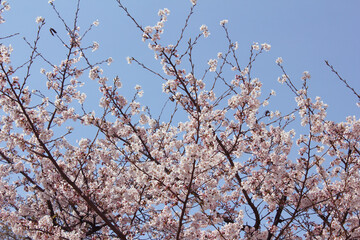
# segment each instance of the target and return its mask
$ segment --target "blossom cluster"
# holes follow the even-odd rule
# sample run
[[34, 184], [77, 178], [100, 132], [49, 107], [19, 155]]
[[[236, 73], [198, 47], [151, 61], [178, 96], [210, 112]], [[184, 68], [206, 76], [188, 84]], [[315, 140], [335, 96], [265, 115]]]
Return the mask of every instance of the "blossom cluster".
[[[181, 39], [173, 44], [162, 44], [161, 38], [170, 10], [161, 8], [158, 13], [160, 20], [155, 26], [139, 27], [143, 40], [147, 41], [162, 69], [161, 73], [156, 72], [129, 56], [127, 62], [141, 65], [164, 80], [162, 87], [174, 111], [166, 117], [154, 117], [139, 99], [145, 93], [141, 85], [135, 85], [133, 98], [127, 98], [120, 77], [112, 77], [101, 64], [112, 64], [112, 57], [94, 64], [88, 55], [100, 48], [94, 40], [87, 45], [74, 18], [74, 29], [68, 29], [68, 39], [64, 47], [68, 56], [57, 64], [50, 64], [44, 55], [33, 55], [27, 66], [30, 72], [32, 61], [44, 64], [40, 71], [45, 87], [32, 84], [33, 74], [22, 76], [11, 64], [12, 45], [0, 45], [0, 104], [2, 116], [0, 120], [0, 226], [6, 227], [19, 237], [37, 239], [235, 239], [301, 239], [304, 235], [308, 239], [354, 239], [360, 235], [358, 212], [360, 208], [360, 120], [354, 116], [347, 117], [344, 122], [337, 123], [327, 119], [327, 105], [320, 97], [312, 98], [308, 95], [310, 72], [304, 72], [298, 84], [285, 73], [281, 58], [275, 60], [284, 73], [278, 80], [288, 86], [295, 97], [293, 108], [289, 113], [282, 113], [269, 104], [276, 95], [276, 91], [264, 89], [262, 81], [254, 76], [252, 65], [260, 54], [271, 49], [270, 44], [252, 44], [249, 62], [241, 66], [237, 51], [238, 43], [230, 40], [226, 51], [217, 53], [217, 58], [209, 59], [201, 76], [194, 66], [196, 54], [192, 51], [200, 38], [209, 36], [208, 28], [204, 24], [194, 39], [184, 43]], [[37, 17], [38, 35], [32, 47], [33, 52], [37, 51], [39, 35], [45, 23], [43, 18]], [[98, 93], [84, 91], [83, 85], [98, 86]], [[227, 33], [227, 19], [219, 23]], [[98, 96], [98, 108], [92, 105]], [[197, 1], [192, 0], [191, 12]], [[97, 20], [91, 26], [99, 25]], [[54, 1], [49, 2], [55, 8]]]
[[4, 23], [5, 21], [3, 17], [2, 16], [3, 12], [5, 11], [9, 11], [11, 7], [10, 6], [8, 2], [6, 1], [2, 1], [0, 4], [1, 4], [0, 7], [0, 24]]

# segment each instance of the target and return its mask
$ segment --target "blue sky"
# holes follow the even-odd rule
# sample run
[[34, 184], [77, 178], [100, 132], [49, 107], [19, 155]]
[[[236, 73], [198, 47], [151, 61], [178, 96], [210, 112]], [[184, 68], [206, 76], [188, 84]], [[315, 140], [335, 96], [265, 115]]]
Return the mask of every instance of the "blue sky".
[[[246, 0], [198, 0], [198, 5], [195, 9], [195, 13], [191, 19], [186, 38], [198, 35], [201, 24], [206, 24], [211, 34], [209, 38], [201, 40], [195, 52], [196, 61], [199, 66], [206, 66], [207, 59], [216, 58], [217, 52], [226, 50], [226, 40], [223, 30], [219, 24], [219, 20], [229, 19], [228, 27], [233, 41], [238, 41], [240, 62], [247, 64], [250, 46], [254, 42], [266, 42], [272, 45], [271, 51], [262, 55], [256, 62], [252, 75], [260, 78], [264, 85], [264, 95], [272, 89], [276, 90], [277, 95], [269, 107], [273, 109], [287, 109], [287, 104], [293, 104], [294, 97], [286, 87], [277, 82], [277, 77], [281, 75], [281, 71], [275, 63], [275, 59], [280, 56], [284, 59], [284, 65], [291, 78], [300, 85], [302, 72], [309, 71], [312, 77], [309, 90], [312, 96], [320, 96], [329, 106], [328, 119], [343, 121], [345, 116], [352, 115], [359, 117], [359, 108], [355, 107], [356, 97], [337, 78], [325, 64], [323, 60], [328, 60], [351, 86], [360, 91], [360, 31], [358, 25], [360, 21], [360, 1], [356, 0], [339, 1], [331, 0], [303, 1], [287, 0], [270, 1], [266, 0], [254, 1]], [[94, 20], [99, 19], [100, 25], [91, 32], [84, 41], [90, 44], [94, 41], [99, 42], [101, 48], [92, 55], [94, 60], [111, 56], [115, 61], [110, 67], [104, 66], [105, 75], [111, 78], [117, 75], [123, 80], [125, 94], [137, 84], [143, 85], [145, 93], [142, 101], [158, 113], [166, 96], [161, 93], [161, 81], [134, 64], [128, 65], [125, 60], [127, 56], [132, 56], [161, 72], [161, 66], [154, 60], [152, 51], [141, 40], [141, 34], [118, 6], [115, 0], [98, 1], [92, 0], [83, 0], [81, 4], [80, 17], [80, 25], [83, 32]], [[0, 25], [1, 36], [19, 32], [18, 36], [2, 42], [6, 44], [10, 43], [14, 46], [13, 60], [14, 64], [23, 62], [30, 51], [22, 39], [25, 36], [30, 42], [34, 37], [37, 26], [34, 19], [39, 15], [47, 19], [39, 49], [48, 57], [58, 63], [65, 58], [65, 49], [50, 34], [48, 30], [51, 26], [61, 35], [65, 37], [66, 33], [62, 23], [56, 17], [47, 0], [39, 1], [9, 1], [11, 10], [4, 15], [7, 23]], [[123, 4], [127, 6], [129, 10], [142, 26], [154, 25], [158, 19], [157, 12], [160, 8], [167, 8], [171, 11], [163, 37], [163, 44], [175, 43], [191, 5], [189, 0], [124, 0]], [[56, 6], [65, 19], [71, 25], [76, 4], [75, 0], [55, 0]], [[37, 68], [32, 77], [36, 78], [38, 73]], [[199, 76], [203, 71], [199, 68]], [[96, 92], [97, 87], [90, 91]]]

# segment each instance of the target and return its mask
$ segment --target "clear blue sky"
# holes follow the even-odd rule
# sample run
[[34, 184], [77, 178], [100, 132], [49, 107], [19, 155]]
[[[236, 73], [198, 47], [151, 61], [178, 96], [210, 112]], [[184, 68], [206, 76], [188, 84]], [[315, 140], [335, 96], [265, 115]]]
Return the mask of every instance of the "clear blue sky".
[[[277, 77], [281, 75], [281, 71], [275, 63], [275, 59], [280, 56], [284, 59], [284, 66], [293, 80], [301, 84], [300, 78], [303, 71], [308, 70], [312, 76], [310, 92], [312, 96], [320, 95], [329, 106], [329, 118], [341, 122], [347, 114], [359, 116], [359, 109], [355, 105], [356, 98], [337, 78], [324, 63], [325, 59], [329, 61], [343, 77], [356, 89], [360, 92], [360, 29], [357, 25], [360, 21], [360, 1], [356, 0], [337, 1], [333, 0], [276, 0], [272, 1], [266, 0], [257, 1], [249, 0], [198, 0], [198, 5], [195, 10], [195, 14], [191, 20], [187, 38], [199, 34], [199, 27], [203, 24], [208, 25], [211, 35], [206, 39], [201, 39], [199, 47], [195, 52], [199, 66], [205, 64], [209, 58], [216, 58], [217, 52], [226, 50], [226, 39], [218, 21], [225, 19], [229, 20], [228, 26], [233, 40], [239, 42], [240, 61], [245, 64], [248, 59], [250, 45], [254, 42], [266, 42], [272, 45], [271, 51], [262, 55], [256, 63], [253, 76], [259, 77], [264, 84], [264, 93], [275, 88], [277, 95], [271, 108], [283, 109], [281, 105], [293, 101], [293, 97], [285, 86], [277, 83]], [[160, 71], [160, 65], [153, 59], [153, 54], [141, 40], [141, 35], [134, 25], [117, 6], [116, 0], [97, 1], [93, 0], [81, 0], [80, 25], [83, 31], [95, 20], [99, 19], [100, 25], [89, 34], [86, 41], [90, 44], [94, 41], [99, 42], [101, 48], [93, 54], [93, 59], [113, 57], [114, 62], [110, 67], [104, 66], [105, 74], [110, 78], [118, 75], [123, 81], [125, 89], [132, 89], [137, 84], [143, 85], [145, 93], [142, 101], [156, 110], [167, 96], [161, 97], [161, 81], [137, 66], [126, 64], [126, 56], [133, 56]], [[14, 64], [24, 61], [30, 51], [23, 41], [22, 37], [32, 40], [35, 34], [37, 26], [34, 19], [39, 16], [46, 18], [46, 25], [42, 37], [40, 48], [47, 57], [58, 62], [65, 57], [65, 50], [50, 34], [48, 30], [51, 26], [65, 37], [65, 29], [55, 15], [47, 1], [16, 1], [10, 0], [11, 10], [4, 15], [7, 22], [0, 26], [1, 37], [19, 31], [19, 35], [2, 43], [7, 44], [11, 42], [14, 48], [13, 60]], [[171, 12], [165, 28], [164, 43], [175, 43], [191, 5], [189, 0], [124, 0], [123, 2], [142, 26], [154, 25], [158, 19], [157, 12], [160, 8], [168, 8]], [[56, 5], [70, 25], [76, 4], [76, 0], [55, 0]], [[37, 68], [33, 76], [38, 74]]]

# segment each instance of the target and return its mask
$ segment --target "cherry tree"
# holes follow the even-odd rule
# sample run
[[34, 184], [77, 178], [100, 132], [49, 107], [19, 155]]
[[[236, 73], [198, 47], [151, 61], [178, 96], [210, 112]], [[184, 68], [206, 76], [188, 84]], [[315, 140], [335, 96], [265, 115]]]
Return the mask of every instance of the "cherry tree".
[[[310, 73], [304, 72], [301, 80], [293, 80], [286, 71], [281, 57], [276, 60], [282, 75], [278, 80], [288, 87], [295, 100], [293, 109], [286, 114], [266, 107], [276, 93], [271, 91], [262, 95], [262, 82], [251, 73], [256, 59], [272, 47], [267, 43], [251, 45], [248, 64], [241, 65], [237, 51], [238, 43], [231, 39], [226, 19], [220, 22], [228, 42], [226, 50], [208, 61], [208, 66], [201, 75], [195, 74], [194, 67], [197, 62], [192, 50], [211, 33], [206, 25], [200, 26], [200, 31], [189, 40], [184, 37], [197, 5], [196, 0], [190, 0], [188, 14], [178, 40], [171, 45], [163, 45], [161, 38], [170, 11], [166, 9], [158, 10], [159, 20], [155, 25], [143, 27], [120, 0], [114, 1], [135, 25], [162, 68], [162, 72], [155, 71], [136, 58], [128, 57], [128, 62], [145, 69], [162, 81], [162, 89], [168, 100], [170, 120], [164, 121], [162, 117], [154, 117], [149, 109], [138, 101], [144, 91], [137, 85], [134, 98], [125, 98], [120, 77], [109, 77], [102, 66], [111, 64], [112, 58], [93, 62], [90, 56], [100, 46], [95, 42], [91, 45], [84, 44], [88, 32], [98, 25], [97, 20], [84, 31], [80, 31], [78, 24], [80, 4], [78, 0], [72, 24], [64, 20], [53, 1], [48, 2], [68, 32], [64, 37], [51, 27], [49, 32], [63, 44], [67, 58], [58, 63], [53, 63], [38, 48], [43, 30], [49, 28], [42, 16], [36, 19], [38, 27], [34, 41], [25, 41], [31, 50], [28, 60], [20, 66], [13, 66], [11, 60], [12, 48], [10, 43], [13, 36], [1, 36], [0, 69], [0, 103], [1, 107], [0, 134], [0, 224], [9, 237], [24, 239], [301, 239], [360, 239], [360, 120], [351, 115], [339, 123], [326, 119], [327, 105], [318, 97], [312, 99], [308, 93]], [[90, 104], [83, 86], [95, 82], [98, 86], [100, 108], [95, 108]], [[327, 61], [329, 68], [359, 101], [360, 96]], [[0, 22], [4, 24], [6, 17], [4, 11], [10, 9], [9, 3], [2, 1]], [[92, 138], [83, 138], [75, 133], [78, 128], [92, 132]], [[38, 71], [34, 64], [40, 64], [42, 76], [31, 74]], [[36, 78], [42, 78], [45, 86], [39, 86]], [[295, 125], [301, 134], [294, 132]]]

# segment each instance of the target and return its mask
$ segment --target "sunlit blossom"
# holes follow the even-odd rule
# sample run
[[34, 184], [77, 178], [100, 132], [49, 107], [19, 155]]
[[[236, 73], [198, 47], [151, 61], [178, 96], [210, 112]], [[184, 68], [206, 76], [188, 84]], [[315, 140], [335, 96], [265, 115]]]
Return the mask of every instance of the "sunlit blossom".
[[303, 74], [302, 78], [300, 79], [304, 80], [312, 78], [311, 77], [310, 73], [308, 71], [304, 71]]
[[262, 43], [264, 44], [261, 44], [261, 48], [265, 50], [266, 51], [270, 51], [271, 47], [271, 45], [266, 43]]
[[113, 58], [111, 57], [110, 56], [107, 60], [107, 64], [110, 65], [111, 65], [112, 61], [113, 63]]
[[94, 41], [92, 47], [92, 52], [93, 52], [97, 50], [98, 50], [99, 46], [99, 43], [98, 43]]
[[209, 71], [212, 72], [216, 71], [217, 64], [217, 60], [215, 59], [211, 59], [208, 61], [208, 65], [211, 67], [209, 67]]
[[221, 26], [225, 26], [226, 23], [227, 25], [228, 21], [227, 19], [223, 19], [225, 20], [221, 20], [220, 23]]
[[45, 19], [43, 17], [39, 16], [36, 18], [36, 23], [41, 23], [45, 21]]
[[255, 50], [259, 50], [260, 48], [258, 43], [256, 41], [254, 44], [253, 42], [252, 49]]
[[210, 34], [209, 30], [208, 32], [208, 27], [206, 25], [202, 25], [200, 28], [200, 30], [203, 34], [206, 39]]
[[93, 23], [93, 24], [95, 27], [99, 26], [99, 20], [95, 20]]

